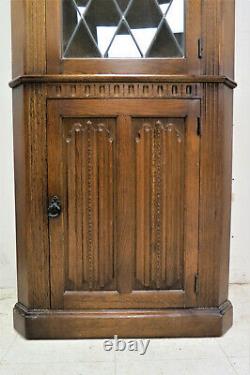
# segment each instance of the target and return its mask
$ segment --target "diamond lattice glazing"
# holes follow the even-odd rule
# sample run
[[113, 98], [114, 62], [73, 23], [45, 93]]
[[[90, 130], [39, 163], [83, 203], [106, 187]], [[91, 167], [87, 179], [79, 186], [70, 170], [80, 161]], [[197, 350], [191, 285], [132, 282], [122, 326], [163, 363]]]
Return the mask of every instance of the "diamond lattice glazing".
[[63, 18], [63, 41], [62, 46], [64, 58], [176, 58], [184, 56], [184, 0], [62, 0]]

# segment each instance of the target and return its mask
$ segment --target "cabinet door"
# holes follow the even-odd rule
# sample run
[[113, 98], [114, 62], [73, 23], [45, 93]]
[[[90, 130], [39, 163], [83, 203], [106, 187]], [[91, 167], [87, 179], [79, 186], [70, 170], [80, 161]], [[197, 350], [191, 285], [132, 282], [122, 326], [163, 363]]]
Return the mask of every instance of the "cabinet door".
[[53, 308], [77, 309], [92, 308], [153, 308], [195, 306], [196, 302], [194, 284], [197, 271], [198, 236], [199, 160], [199, 137], [197, 133], [197, 121], [200, 105], [198, 100], [115, 99], [109, 100], [72, 99], [74, 100], [48, 100], [48, 185], [49, 197], [57, 196], [61, 202], [61, 215], [50, 219], [49, 227], [50, 233], [51, 300]]
[[48, 73], [61, 73], [110, 74], [110, 72], [118, 74], [191, 74], [200, 73], [200, 62], [198, 44], [201, 37], [201, 0], [73, 0], [47, 0], [46, 7], [47, 33], [47, 65]]

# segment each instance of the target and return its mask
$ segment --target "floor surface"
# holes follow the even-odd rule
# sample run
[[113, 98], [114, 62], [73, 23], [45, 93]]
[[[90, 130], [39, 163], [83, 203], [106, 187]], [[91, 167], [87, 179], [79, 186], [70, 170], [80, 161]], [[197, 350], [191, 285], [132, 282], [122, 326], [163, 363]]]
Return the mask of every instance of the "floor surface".
[[[16, 300], [15, 290], [5, 289], [0, 289], [0, 375], [7, 375], [81, 375], [85, 374], [112, 375], [116, 374], [123, 375], [137, 374], [150, 375], [158, 375], [162, 374], [173, 375], [250, 375], [249, 359], [250, 355], [250, 284], [230, 285], [230, 299], [234, 306], [234, 325], [222, 338], [196, 339], [151, 339], [145, 355], [141, 355], [141, 350], [138, 342], [139, 351], [105, 351], [103, 347], [104, 340], [56, 340], [28, 341], [19, 336], [12, 328], [12, 308]], [[134, 349], [135, 345], [129, 348]]]

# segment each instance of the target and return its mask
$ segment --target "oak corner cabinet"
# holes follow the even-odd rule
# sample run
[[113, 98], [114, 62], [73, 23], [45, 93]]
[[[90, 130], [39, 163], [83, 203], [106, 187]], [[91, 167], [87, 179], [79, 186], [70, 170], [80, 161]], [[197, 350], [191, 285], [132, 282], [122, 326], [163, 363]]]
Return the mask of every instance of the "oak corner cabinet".
[[228, 298], [228, 282], [230, 230], [232, 133], [234, 73], [234, 0], [12, 0], [12, 30], [13, 78], [10, 84], [13, 91], [18, 300], [14, 308], [14, 326], [19, 333], [30, 339], [134, 337], [196, 337], [221, 336], [232, 324], [232, 306]]

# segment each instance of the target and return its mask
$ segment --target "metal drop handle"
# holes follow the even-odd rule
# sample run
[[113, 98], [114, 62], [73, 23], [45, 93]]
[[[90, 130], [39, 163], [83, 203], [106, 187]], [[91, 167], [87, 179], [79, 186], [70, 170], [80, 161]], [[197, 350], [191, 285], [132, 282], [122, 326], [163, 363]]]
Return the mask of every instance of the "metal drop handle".
[[56, 196], [52, 196], [54, 197], [49, 198], [48, 211], [48, 217], [51, 218], [56, 218], [60, 215], [61, 211], [61, 204], [60, 199]]

